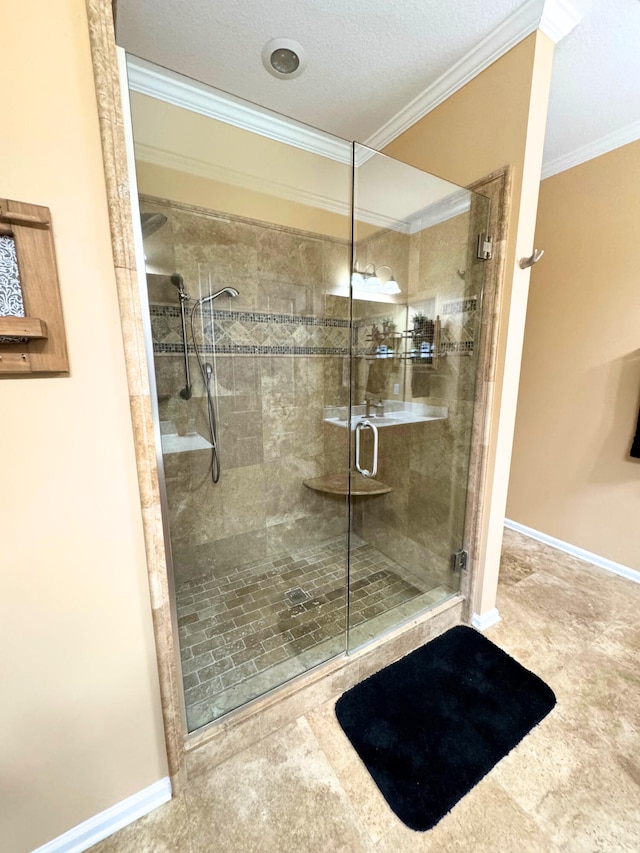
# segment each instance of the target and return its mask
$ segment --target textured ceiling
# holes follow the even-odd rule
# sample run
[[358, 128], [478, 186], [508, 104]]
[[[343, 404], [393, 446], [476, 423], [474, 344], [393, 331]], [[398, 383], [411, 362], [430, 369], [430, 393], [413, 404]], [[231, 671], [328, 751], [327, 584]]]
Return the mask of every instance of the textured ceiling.
[[[366, 141], [523, 4], [520, 0], [343, 0], [167, 0], [118, 0], [118, 43], [133, 54], [342, 137]], [[556, 47], [545, 157], [547, 163], [640, 120], [640, 2], [636, 0], [570, 0], [584, 15], [583, 22]], [[275, 36], [296, 39], [306, 49], [307, 67], [299, 78], [281, 81], [266, 73], [260, 57], [264, 44]]]
[[[591, 0], [580, 25], [555, 47], [554, 61], [545, 147], [545, 162], [554, 161], [583, 146], [640, 121], [640, 2], [636, 0]], [[635, 132], [640, 138], [640, 125]]]
[[[521, 4], [521, 0], [395, 0], [173, 0], [118, 0], [118, 42], [131, 53], [349, 140], [364, 141], [428, 85], [468, 52], [480, 40]], [[261, 51], [267, 40], [281, 36], [294, 39], [305, 47], [308, 63], [303, 75], [293, 80], [277, 80], [262, 66]]]

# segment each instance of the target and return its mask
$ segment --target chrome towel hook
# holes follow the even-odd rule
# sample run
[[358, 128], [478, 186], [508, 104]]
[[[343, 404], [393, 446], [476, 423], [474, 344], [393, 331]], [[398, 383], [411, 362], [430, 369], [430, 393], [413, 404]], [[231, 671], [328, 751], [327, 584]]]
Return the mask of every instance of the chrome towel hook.
[[519, 260], [519, 265], [521, 269], [525, 269], [531, 267], [539, 261], [542, 257], [544, 253], [544, 250], [538, 250], [534, 249], [533, 253], [530, 257], [526, 258], [524, 257]]

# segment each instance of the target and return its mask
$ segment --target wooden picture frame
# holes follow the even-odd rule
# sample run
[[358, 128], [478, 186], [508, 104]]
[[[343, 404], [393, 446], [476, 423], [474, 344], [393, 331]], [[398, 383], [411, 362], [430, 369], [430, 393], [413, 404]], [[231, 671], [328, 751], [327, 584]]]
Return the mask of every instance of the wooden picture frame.
[[69, 373], [69, 366], [53, 239], [50, 212], [47, 207], [13, 200], [0, 199], [0, 236], [9, 236], [14, 240], [25, 316], [0, 316], [0, 338], [12, 337], [13, 341], [0, 340], [0, 376], [42, 373]]

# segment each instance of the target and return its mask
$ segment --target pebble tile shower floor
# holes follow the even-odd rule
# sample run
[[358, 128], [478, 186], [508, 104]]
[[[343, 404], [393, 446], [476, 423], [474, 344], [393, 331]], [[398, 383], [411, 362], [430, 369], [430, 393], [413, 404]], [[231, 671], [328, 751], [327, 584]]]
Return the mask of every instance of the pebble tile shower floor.
[[[299, 549], [281, 558], [247, 564], [227, 571], [220, 577], [205, 576], [184, 584], [177, 591], [178, 618], [188, 725], [193, 730], [343, 650], [345, 633], [346, 566], [344, 537], [339, 537], [317, 545]], [[351, 626], [359, 625], [426, 592], [401, 577], [401, 568], [389, 558], [359, 538], [351, 535]]]

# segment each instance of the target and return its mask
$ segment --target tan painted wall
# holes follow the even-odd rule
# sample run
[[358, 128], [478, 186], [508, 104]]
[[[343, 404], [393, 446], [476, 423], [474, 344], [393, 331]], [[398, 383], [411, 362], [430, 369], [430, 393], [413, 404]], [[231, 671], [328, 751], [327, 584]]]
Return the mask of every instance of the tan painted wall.
[[326, 236], [348, 239], [350, 228], [350, 220], [344, 216], [249, 189], [137, 160], [136, 173], [139, 193], [199, 207], [204, 209], [224, 212], [282, 226], [303, 230]]
[[453, 182], [465, 185], [511, 161], [516, 165], [522, 162], [525, 141], [524, 132], [528, 118], [532, 71], [535, 55], [537, 36], [533, 34], [494, 63], [386, 147], [384, 153], [403, 160]]
[[514, 167], [513, 202], [506, 263], [506, 278], [501, 311], [496, 380], [493, 402], [493, 431], [490, 439], [488, 488], [484, 498], [489, 507], [481, 547], [484, 556], [479, 567], [481, 578], [473, 608], [476, 613], [484, 614], [495, 606], [495, 600], [515, 414], [520, 361], [530, 272], [519, 270], [515, 258], [530, 254], [533, 240], [553, 51], [553, 42], [538, 31], [511, 50], [388, 146], [384, 152], [464, 186], [508, 164]]
[[[136, 92], [130, 92], [133, 131], [136, 147], [136, 169], [139, 192], [213, 210], [217, 210], [276, 224], [343, 238], [350, 233], [351, 166], [280, 142]], [[344, 155], [349, 160], [351, 147], [344, 142]]]
[[51, 209], [71, 367], [71, 377], [0, 379], [0, 444], [3, 460], [0, 481], [1, 554], [0, 567], [0, 690], [0, 848], [13, 853], [27, 852], [166, 775], [164, 748], [129, 407], [108, 224], [102, 161], [84, 0], [34, 1], [4, 4], [1, 23], [3, 67], [14, 69], [0, 89], [2, 124], [0, 195], [46, 205]]
[[640, 503], [640, 461], [628, 457], [640, 400], [640, 292], [638, 288], [640, 201], [640, 142], [636, 142], [543, 181], [540, 192], [536, 244], [545, 249], [545, 258], [534, 268], [526, 322], [524, 350], [507, 513], [511, 519], [635, 569], [640, 570], [640, 540], [638, 518]]

